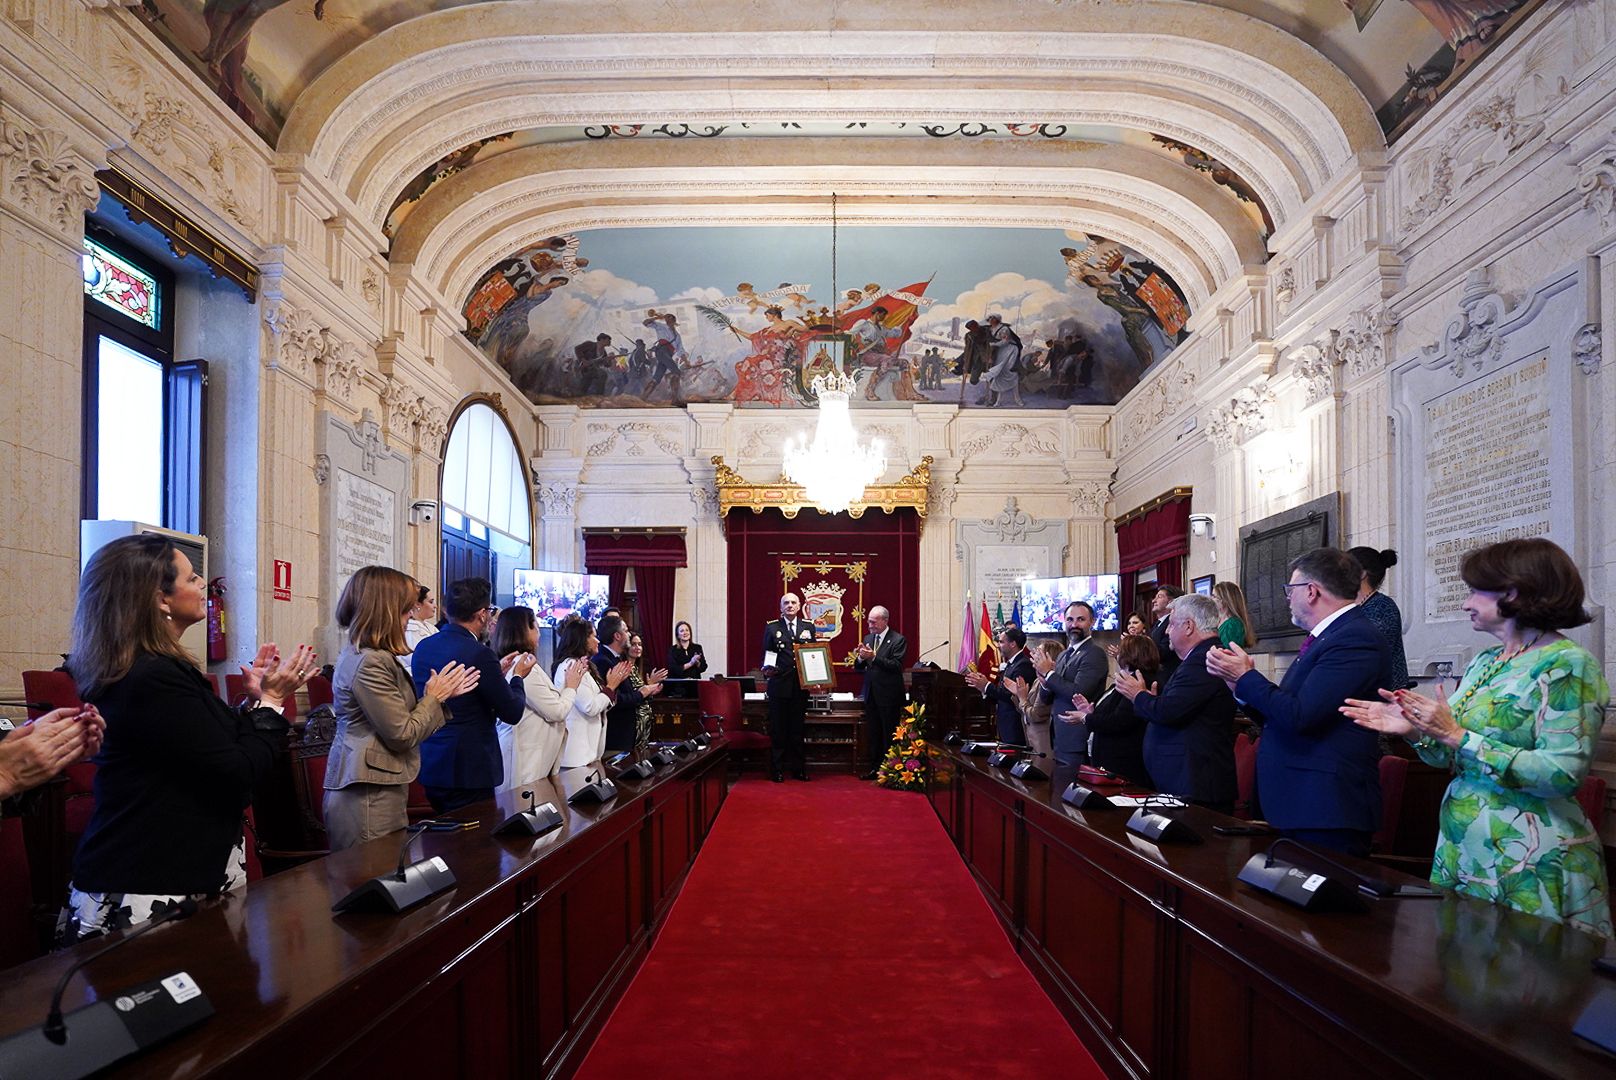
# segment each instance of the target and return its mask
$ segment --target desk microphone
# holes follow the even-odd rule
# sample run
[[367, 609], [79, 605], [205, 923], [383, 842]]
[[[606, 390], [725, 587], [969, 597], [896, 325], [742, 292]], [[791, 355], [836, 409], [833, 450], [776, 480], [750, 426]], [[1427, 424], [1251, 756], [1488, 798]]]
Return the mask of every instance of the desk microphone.
[[457, 880], [441, 857], [434, 857], [411, 864], [409, 857], [413, 843], [427, 828], [426, 824], [407, 825], [405, 840], [400, 850], [396, 869], [393, 873], [377, 875], [352, 890], [333, 905], [333, 912], [373, 911], [397, 914], [410, 906], [454, 886]]
[[1041, 759], [1050, 756], [1045, 752], [1039, 751], [1035, 752], [1029, 748], [1016, 751], [1021, 759], [1015, 762], [1010, 769], [1010, 775], [1014, 778], [1030, 782], [1037, 781], [1047, 781], [1050, 777], [1046, 772], [1037, 766], [1036, 759]]
[[404, 882], [406, 879], [406, 871], [409, 865], [409, 856], [412, 846], [417, 838], [426, 831], [427, 826], [418, 824], [405, 827], [406, 837], [400, 851], [397, 866], [394, 876], [395, 881]]
[[[1335, 910], [1363, 911], [1366, 906], [1360, 894], [1380, 896], [1389, 895], [1372, 886], [1362, 874], [1290, 838], [1280, 837], [1264, 851], [1253, 855], [1238, 875], [1240, 881], [1305, 910]], [[1275, 860], [1275, 851], [1283, 846], [1293, 847], [1342, 872], [1353, 885], [1328, 875], [1316, 873], [1288, 862]], [[1377, 882], [1380, 887], [1392, 889], [1386, 882]]]
[[570, 805], [577, 805], [591, 803], [602, 803], [617, 796], [617, 789], [612, 780], [606, 778], [600, 768], [591, 771], [590, 776], [583, 787], [567, 798]]
[[565, 822], [558, 809], [552, 804], [536, 805], [536, 791], [530, 788], [520, 792], [521, 797], [528, 799], [528, 808], [511, 815], [492, 831], [495, 836], [513, 835], [524, 836], [534, 836], [543, 835], [560, 827]]
[[77, 961], [61, 977], [52, 996], [48, 1015], [43, 1030], [45, 1037], [58, 1046], [67, 1042], [67, 1030], [62, 1011], [62, 998], [69, 982], [76, 973], [90, 963], [165, 923], [189, 918], [198, 911], [198, 902], [187, 897], [148, 920], [144, 925], [124, 934], [116, 941]]
[[925, 659], [950, 644], [949, 640], [946, 640], [932, 649], [924, 653], [917, 660], [915, 666], [919, 666], [924, 663], [930, 663]]

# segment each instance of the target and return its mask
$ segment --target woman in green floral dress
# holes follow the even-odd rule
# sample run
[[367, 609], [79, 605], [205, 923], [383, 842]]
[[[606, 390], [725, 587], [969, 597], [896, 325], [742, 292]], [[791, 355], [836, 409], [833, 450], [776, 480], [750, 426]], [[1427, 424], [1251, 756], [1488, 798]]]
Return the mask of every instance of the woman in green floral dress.
[[1568, 556], [1549, 540], [1538, 538], [1501, 542], [1467, 554], [1460, 573], [1472, 592], [1462, 606], [1474, 628], [1497, 637], [1501, 644], [1476, 656], [1451, 699], [1432, 698], [1404, 690], [1380, 691], [1386, 703], [1349, 700], [1341, 710], [1361, 726], [1408, 738], [1424, 761], [1455, 772], [1440, 811], [1440, 834], [1432, 871], [1433, 883], [1609, 938], [1612, 928], [1601, 839], [1574, 797], [1589, 771], [1610, 693], [1597, 658], [1558, 631], [1587, 623], [1582, 578]]

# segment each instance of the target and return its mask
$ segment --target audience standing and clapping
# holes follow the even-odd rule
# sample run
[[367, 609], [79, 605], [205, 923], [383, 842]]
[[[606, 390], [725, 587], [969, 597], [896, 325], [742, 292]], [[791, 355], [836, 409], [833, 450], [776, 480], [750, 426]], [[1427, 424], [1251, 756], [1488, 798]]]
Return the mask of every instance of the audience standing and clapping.
[[[575, 704], [578, 689], [586, 670], [582, 665], [570, 669], [561, 687], [557, 687], [541, 667], [535, 666], [524, 679], [524, 704], [523, 721], [515, 726], [500, 720], [496, 726], [504, 768], [502, 788], [511, 789], [553, 775], [558, 769], [567, 733], [566, 722]], [[523, 605], [500, 611], [493, 633], [492, 648], [496, 655], [535, 652], [538, 646], [538, 625], [534, 611]]]
[[407, 672], [411, 671], [411, 657], [419, 642], [438, 632], [437, 621], [438, 616], [436, 603], [427, 587], [417, 585], [415, 602], [410, 611], [404, 634], [405, 642], [408, 652], [398, 657], [399, 662]]
[[1151, 616], [1154, 621], [1150, 626], [1149, 633], [1158, 648], [1162, 661], [1159, 678], [1163, 686], [1170, 680], [1180, 661], [1168, 635], [1169, 609], [1173, 601], [1184, 595], [1184, 591], [1176, 586], [1161, 585], [1152, 593]]
[[1397, 564], [1397, 553], [1393, 550], [1378, 550], [1368, 547], [1353, 547], [1348, 552], [1362, 568], [1362, 576], [1356, 599], [1363, 613], [1384, 637], [1390, 650], [1392, 667], [1390, 689], [1406, 689], [1410, 685], [1403, 639], [1402, 617], [1396, 602], [1381, 590], [1388, 569]]
[[[1085, 601], [1073, 601], [1064, 609], [1063, 616], [1068, 646], [1050, 670], [1038, 669], [1043, 682], [1040, 692], [1052, 709], [1064, 710], [1067, 703], [1079, 695], [1091, 700], [1098, 699], [1105, 687], [1109, 664], [1105, 651], [1091, 636], [1094, 619], [1094, 609]], [[1087, 736], [1080, 725], [1052, 725], [1051, 735], [1056, 763], [1064, 765], [1081, 765], [1087, 758]], [[1035, 657], [1035, 666], [1046, 662], [1040, 657]]]
[[1220, 581], [1212, 586], [1212, 596], [1223, 619], [1218, 628], [1220, 646], [1226, 649], [1236, 644], [1247, 650], [1256, 645], [1258, 639], [1254, 631], [1243, 591], [1239, 585], [1231, 581]]
[[[1072, 699], [1073, 711], [1059, 715], [1060, 723], [1081, 725], [1086, 735], [1089, 764], [1147, 788], [1155, 786], [1144, 761], [1144, 741], [1147, 723], [1136, 711], [1132, 702], [1113, 685], [1093, 703], [1080, 694]], [[1147, 634], [1123, 635], [1118, 650], [1118, 670], [1146, 685], [1154, 685], [1160, 669], [1160, 653]]]
[[22, 726], [0, 734], [0, 799], [10, 799], [43, 785], [73, 763], [92, 757], [99, 751], [105, 728], [104, 721], [94, 706], [84, 705], [53, 710]]
[[[643, 660], [645, 648], [642, 635], [637, 632], [630, 632], [628, 640], [628, 658], [631, 664], [629, 683], [631, 689], [639, 694], [641, 699], [635, 710], [632, 748], [638, 750], [648, 745], [654, 724], [654, 713], [649, 700], [661, 692], [665, 683], [661, 681], [651, 681], [658, 672], [647, 672]], [[666, 669], [661, 669], [663, 679], [667, 678]]]
[[1023, 703], [1028, 693], [1028, 689], [1038, 675], [1025, 649], [1026, 639], [1024, 632], [1014, 626], [1007, 626], [1000, 631], [997, 640], [1003, 658], [998, 680], [988, 674], [973, 670], [965, 673], [966, 682], [994, 704], [998, 741], [1005, 744], [1023, 745]]
[[666, 666], [672, 679], [699, 679], [709, 667], [703, 648], [693, 640], [693, 630], [689, 622], [681, 620], [675, 625], [675, 641], [670, 649]]
[[574, 702], [566, 720], [567, 734], [560, 760], [560, 768], [574, 768], [588, 765], [601, 759], [605, 750], [607, 712], [612, 703], [611, 695], [629, 675], [632, 665], [625, 659], [603, 672], [595, 672], [593, 664], [599, 645], [594, 625], [582, 619], [569, 619], [561, 625], [555, 649], [556, 663], [554, 678], [570, 685], [578, 671]]

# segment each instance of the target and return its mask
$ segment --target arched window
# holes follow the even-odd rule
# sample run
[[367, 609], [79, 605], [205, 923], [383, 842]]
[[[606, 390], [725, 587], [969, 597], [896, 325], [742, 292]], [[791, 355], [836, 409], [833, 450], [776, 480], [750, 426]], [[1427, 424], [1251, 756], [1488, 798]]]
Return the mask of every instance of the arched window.
[[527, 475], [519, 449], [503, 417], [486, 403], [473, 401], [458, 414], [450, 435], [441, 478], [442, 583], [479, 575], [493, 581], [495, 596], [509, 597], [512, 586], [512, 569], [531, 566], [532, 517]]

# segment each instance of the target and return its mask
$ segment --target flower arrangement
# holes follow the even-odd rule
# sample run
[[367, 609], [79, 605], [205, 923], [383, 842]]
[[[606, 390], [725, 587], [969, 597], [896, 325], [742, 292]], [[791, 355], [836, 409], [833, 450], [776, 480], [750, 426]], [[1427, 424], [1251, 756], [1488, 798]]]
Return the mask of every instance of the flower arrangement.
[[925, 786], [925, 770], [926, 744], [922, 737], [924, 722], [924, 705], [911, 704], [907, 707], [896, 729], [892, 743], [878, 771], [876, 782], [881, 786], [901, 790], [923, 790]]

